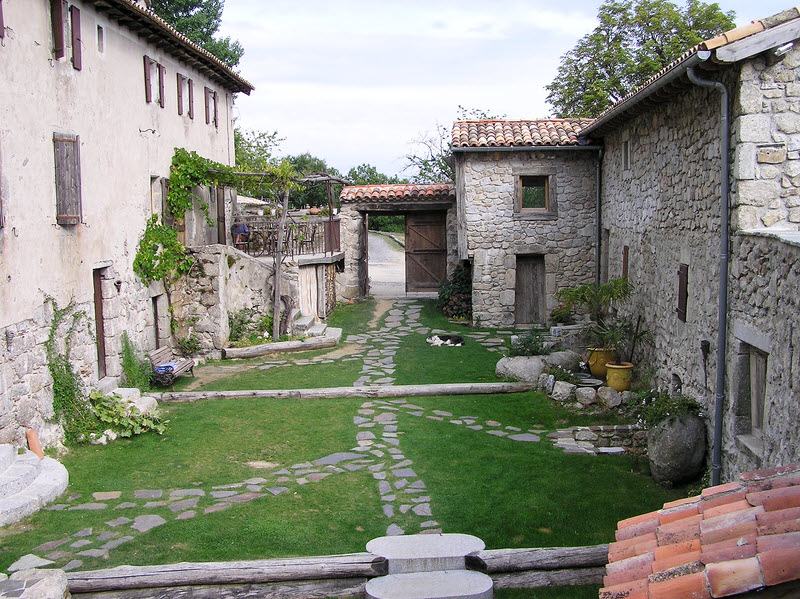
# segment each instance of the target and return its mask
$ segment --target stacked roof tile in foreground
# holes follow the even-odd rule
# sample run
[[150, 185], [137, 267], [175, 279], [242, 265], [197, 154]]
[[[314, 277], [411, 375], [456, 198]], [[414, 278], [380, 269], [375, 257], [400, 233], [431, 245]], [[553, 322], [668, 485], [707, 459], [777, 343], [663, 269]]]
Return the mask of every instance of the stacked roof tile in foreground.
[[782, 467], [745, 473], [735, 482], [705, 489], [701, 495], [668, 503], [660, 510], [619, 522], [615, 543], [610, 544], [604, 587], [600, 592], [600, 599], [672, 599], [681, 598], [706, 599], [731, 596], [800, 580], [800, 463]]

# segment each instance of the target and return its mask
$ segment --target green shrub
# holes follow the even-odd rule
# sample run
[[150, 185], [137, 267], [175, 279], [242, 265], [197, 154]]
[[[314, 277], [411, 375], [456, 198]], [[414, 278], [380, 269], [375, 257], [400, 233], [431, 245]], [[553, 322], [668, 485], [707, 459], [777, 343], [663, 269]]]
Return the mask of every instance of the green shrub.
[[235, 312], [228, 314], [230, 331], [229, 342], [232, 347], [245, 347], [266, 342], [270, 340], [269, 335], [272, 329], [273, 318], [271, 314], [262, 315], [256, 310], [252, 308], [243, 308]]
[[466, 267], [458, 266], [446, 281], [440, 284], [438, 292], [438, 305], [445, 315], [451, 318], [469, 320], [472, 318], [472, 286], [471, 271]]
[[683, 395], [671, 395], [665, 392], [651, 389], [637, 393], [640, 411], [639, 423], [649, 429], [662, 421], [672, 417], [688, 414], [701, 415], [703, 409], [702, 405], [693, 398]]
[[580, 382], [580, 379], [576, 376], [559, 366], [554, 366], [545, 371], [545, 374], [552, 375], [554, 376], [556, 381], [561, 381], [576, 385]]
[[551, 353], [552, 347], [545, 344], [544, 338], [540, 330], [534, 328], [522, 335], [511, 347], [509, 353], [510, 356], [525, 356], [546, 355]]
[[370, 215], [369, 220], [369, 230], [388, 232], [405, 232], [405, 217], [401, 215], [387, 216], [374, 216]]
[[147, 415], [142, 413], [134, 406], [122, 401], [121, 397], [117, 394], [105, 395], [96, 391], [90, 394], [89, 399], [92, 411], [95, 417], [95, 424], [87, 430], [88, 436], [83, 436], [84, 441], [97, 437], [105, 430], [109, 429], [115, 432], [119, 437], [129, 437], [151, 431], [163, 434], [167, 421], [162, 421], [157, 411]]
[[149, 359], [137, 353], [126, 332], [122, 332], [122, 367], [124, 376], [124, 380], [121, 386], [137, 388], [144, 393], [150, 391], [151, 387], [150, 381], [153, 370]]

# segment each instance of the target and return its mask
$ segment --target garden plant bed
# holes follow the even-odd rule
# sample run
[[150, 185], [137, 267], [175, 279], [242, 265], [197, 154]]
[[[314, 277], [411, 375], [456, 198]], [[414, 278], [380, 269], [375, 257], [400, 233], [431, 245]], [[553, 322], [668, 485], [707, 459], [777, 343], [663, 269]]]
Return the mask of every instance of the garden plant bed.
[[[367, 541], [401, 529], [408, 534], [434, 530], [472, 534], [484, 540], [488, 549], [585, 546], [609, 543], [619, 520], [648, 511], [681, 496], [680, 490], [664, 490], [635, 470], [636, 462], [629, 456], [598, 457], [563, 454], [544, 438], [550, 431], [575, 425], [616, 424], [616, 414], [590, 416], [574, 413], [537, 391], [510, 394], [372, 399], [346, 397], [320, 401], [286, 398], [240, 398], [161, 406], [170, 425], [163, 436], [145, 435], [100, 447], [76, 447], [62, 460], [70, 474], [70, 486], [53, 511], [44, 511], [0, 532], [0, 569], [5, 570], [22, 556], [31, 553], [60, 567], [92, 570], [126, 564], [138, 565], [262, 559], [364, 552]], [[365, 303], [346, 307], [337, 318], [346, 321], [350, 310], [360, 316], [342, 340], [362, 347], [358, 353], [340, 352], [341, 358], [328, 360], [324, 350], [267, 367], [264, 358], [244, 361], [227, 376], [217, 376], [209, 388], [237, 391], [245, 374], [250, 389], [314, 387], [351, 384], [379, 384], [426, 384], [436, 382], [499, 382], [492, 373], [508, 336], [494, 331], [462, 331], [468, 342], [463, 348], [433, 348], [423, 340], [434, 329], [451, 330], [430, 304], [418, 301], [396, 304], [373, 332], [356, 328], [370, 316]], [[523, 596], [562, 597], [555, 591]], [[522, 597], [512, 590], [497, 597]], [[201, 381], [205, 366], [195, 369]], [[573, 588], [565, 596], [581, 596]]]

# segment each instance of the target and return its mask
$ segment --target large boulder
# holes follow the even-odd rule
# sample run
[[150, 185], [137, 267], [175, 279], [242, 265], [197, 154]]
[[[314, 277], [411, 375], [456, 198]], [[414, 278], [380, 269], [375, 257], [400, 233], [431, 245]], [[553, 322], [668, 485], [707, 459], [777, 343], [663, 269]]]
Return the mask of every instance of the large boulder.
[[554, 366], [559, 366], [564, 369], [570, 371], [577, 365], [580, 359], [579, 354], [570, 350], [565, 350], [546, 355], [534, 356], [524, 356], [504, 357], [496, 364], [496, 374], [498, 378], [507, 378], [527, 382], [537, 383], [542, 372]]
[[653, 427], [648, 433], [648, 452], [651, 474], [654, 480], [660, 483], [677, 484], [694, 480], [700, 475], [705, 464], [706, 446], [706, 429], [704, 421], [697, 416], [690, 413], [666, 419]]

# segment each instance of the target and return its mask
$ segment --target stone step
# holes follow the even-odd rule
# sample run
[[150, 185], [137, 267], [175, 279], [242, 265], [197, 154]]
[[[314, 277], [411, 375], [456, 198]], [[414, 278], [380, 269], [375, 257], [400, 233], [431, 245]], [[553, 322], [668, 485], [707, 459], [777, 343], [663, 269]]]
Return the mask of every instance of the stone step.
[[441, 533], [439, 534], [425, 534], [379, 537], [368, 542], [366, 546], [367, 551], [387, 559], [389, 574], [451, 570], [466, 570], [465, 556], [474, 555], [486, 548], [484, 542], [475, 536], [457, 533]]
[[304, 332], [314, 325], [315, 319], [311, 316], [304, 316], [297, 318], [294, 322], [294, 328], [295, 332]]
[[9, 497], [21, 491], [26, 487], [33, 483], [39, 471], [40, 465], [40, 461], [36, 455], [31, 452], [27, 452], [21, 455], [16, 455], [14, 460], [0, 475], [0, 499]]
[[493, 595], [493, 581], [488, 575], [474, 571], [460, 570], [440, 571], [393, 574], [372, 579], [367, 582], [365, 589], [367, 599], [491, 599]]
[[294, 322], [295, 321], [302, 316], [301, 310], [298, 308], [293, 308], [290, 314], [290, 322]]
[[[11, 467], [4, 472], [3, 477], [7, 476], [16, 480], [23, 479], [25, 484], [10, 495], [0, 497], [0, 527], [12, 523], [34, 513], [53, 501], [65, 491], [68, 484], [68, 474], [66, 468], [57, 461], [47, 456], [42, 460], [29, 451], [22, 455], [18, 455]], [[9, 483], [8, 488], [14, 487], [16, 483]], [[30, 472], [34, 472], [34, 476], [30, 477]]]
[[307, 335], [310, 336], [315, 337], [324, 335], [327, 329], [327, 325], [324, 323], [316, 323], [309, 327], [307, 331]]
[[342, 338], [343, 332], [343, 328], [333, 327], [327, 327], [325, 333], [325, 337], [329, 338], [333, 338], [338, 345]]

